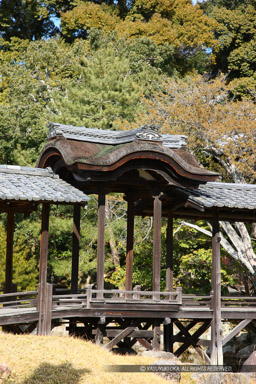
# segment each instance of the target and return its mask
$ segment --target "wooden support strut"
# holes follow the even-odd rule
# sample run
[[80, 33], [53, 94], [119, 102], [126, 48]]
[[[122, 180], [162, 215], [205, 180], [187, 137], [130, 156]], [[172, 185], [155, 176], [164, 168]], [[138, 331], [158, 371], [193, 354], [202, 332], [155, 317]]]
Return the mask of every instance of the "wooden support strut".
[[[98, 234], [97, 255], [97, 289], [99, 290], [103, 290], [104, 288], [104, 270], [105, 248], [105, 203], [106, 199], [104, 193], [100, 193], [98, 197]], [[99, 298], [103, 296], [101, 292], [96, 296]]]
[[80, 215], [81, 217], [80, 211], [81, 207], [77, 204], [74, 205], [73, 223], [72, 244], [72, 271], [71, 276], [71, 292], [73, 293], [77, 293], [78, 288], [78, 284], [79, 262], [79, 253], [80, 231]]
[[[134, 232], [134, 203], [133, 199], [129, 198], [128, 200], [127, 219], [127, 244], [126, 265], [126, 276], [125, 289], [129, 291], [133, 290], [132, 289], [132, 285], [133, 263], [133, 254]], [[125, 298], [131, 298], [131, 295], [126, 295], [129, 296]]]
[[221, 334], [221, 268], [220, 247], [220, 243], [221, 239], [220, 234], [220, 228], [219, 223], [218, 212], [216, 211], [213, 216], [212, 251], [212, 282], [213, 300], [212, 304], [213, 316], [211, 327], [211, 363], [221, 365], [223, 364], [223, 356]]
[[8, 212], [7, 221], [7, 234], [6, 255], [6, 261], [5, 282], [5, 293], [11, 293], [12, 291], [12, 286], [13, 266], [13, 248], [14, 228], [14, 214], [13, 210]]

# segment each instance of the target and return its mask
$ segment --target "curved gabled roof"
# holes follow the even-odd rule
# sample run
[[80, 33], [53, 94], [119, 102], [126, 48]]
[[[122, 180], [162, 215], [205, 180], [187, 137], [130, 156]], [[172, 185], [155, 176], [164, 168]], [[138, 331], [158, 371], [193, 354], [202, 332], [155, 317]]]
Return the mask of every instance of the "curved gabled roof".
[[91, 177], [98, 173], [110, 174], [119, 170], [123, 167], [126, 170], [140, 168], [154, 170], [158, 171], [163, 169], [170, 183], [175, 173], [175, 179], [181, 178], [195, 184], [204, 183], [208, 181], [215, 181], [219, 174], [205, 170], [185, 148], [185, 136], [173, 135], [159, 135], [154, 128], [148, 126], [128, 131], [105, 131], [97, 129], [89, 129], [82, 127], [75, 127], [51, 123], [48, 142], [43, 149], [38, 162], [39, 167], [46, 167], [53, 164], [58, 158], [62, 160], [66, 167], [73, 172], [78, 171], [90, 173]]

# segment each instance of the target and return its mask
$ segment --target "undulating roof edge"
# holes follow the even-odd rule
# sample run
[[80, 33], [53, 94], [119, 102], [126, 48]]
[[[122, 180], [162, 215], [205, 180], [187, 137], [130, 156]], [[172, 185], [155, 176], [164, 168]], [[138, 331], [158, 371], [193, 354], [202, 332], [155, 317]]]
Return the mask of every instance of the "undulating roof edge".
[[72, 186], [65, 181], [59, 178], [59, 176], [54, 173], [51, 168], [42, 169], [42, 168], [23, 167], [14, 165], [0, 165], [0, 200], [5, 201], [20, 201], [43, 202], [47, 202], [68, 204], [72, 204], [76, 203], [85, 205], [90, 198], [84, 193], [78, 189]]

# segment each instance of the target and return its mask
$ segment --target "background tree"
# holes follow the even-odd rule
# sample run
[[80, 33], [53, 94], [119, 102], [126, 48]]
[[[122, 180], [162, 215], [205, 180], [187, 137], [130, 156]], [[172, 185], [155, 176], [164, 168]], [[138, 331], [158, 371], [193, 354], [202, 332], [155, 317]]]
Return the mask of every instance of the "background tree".
[[53, 21], [51, 19], [50, 8], [49, 10], [46, 2], [38, 0], [1, 0], [0, 5], [0, 26], [1, 24], [0, 34], [5, 40], [9, 40], [13, 37], [18, 37], [23, 39], [38, 40], [44, 37], [49, 37], [54, 36], [57, 31]]
[[212, 66], [214, 76], [220, 71], [226, 74], [228, 82], [232, 81], [232, 87], [234, 88], [236, 95], [250, 95], [255, 101], [255, 95], [256, 79], [255, 75], [256, 67], [256, 55], [255, 51], [256, 35], [255, 19], [256, 17], [256, 2], [253, 0], [229, 1], [231, 0], [207, 0], [200, 5], [207, 15], [217, 21], [218, 25], [215, 29], [216, 40], [220, 43], [213, 47], [214, 60]]

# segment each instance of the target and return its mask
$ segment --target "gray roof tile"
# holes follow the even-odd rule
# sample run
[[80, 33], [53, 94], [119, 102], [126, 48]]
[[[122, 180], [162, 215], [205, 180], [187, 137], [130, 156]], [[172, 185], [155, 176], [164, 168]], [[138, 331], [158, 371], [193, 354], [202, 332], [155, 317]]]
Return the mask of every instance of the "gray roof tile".
[[[101, 144], [116, 145], [121, 144], [125, 144], [139, 139], [153, 141], [160, 141], [166, 147], [174, 149], [178, 149], [186, 146], [186, 136], [182, 135], [161, 135], [152, 131], [149, 126], [143, 126], [135, 129], [123, 131], [119, 131], [105, 130], [93, 128], [79, 127], [68, 125], [53, 123], [49, 123], [48, 125], [50, 129], [49, 131], [48, 138], [57, 137], [64, 137], [68, 139], [73, 140], [96, 143]], [[150, 132], [146, 132], [148, 128]]]
[[189, 199], [195, 202], [200, 204], [206, 208], [216, 207], [221, 208], [252, 209], [256, 209], [256, 185], [248, 184], [238, 184], [215, 182], [209, 182], [204, 185], [200, 185], [200, 187], [196, 190], [187, 190], [180, 189], [187, 195]]
[[9, 165], [0, 165], [0, 200], [13, 200], [49, 202], [62, 203], [62, 202], [71, 203], [78, 203], [85, 204], [90, 198], [81, 191], [62, 180], [53, 172], [51, 168], [44, 169], [38, 168], [24, 167]]

